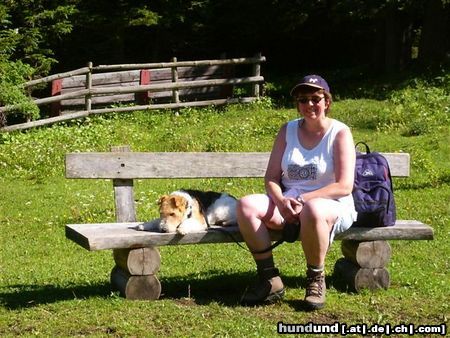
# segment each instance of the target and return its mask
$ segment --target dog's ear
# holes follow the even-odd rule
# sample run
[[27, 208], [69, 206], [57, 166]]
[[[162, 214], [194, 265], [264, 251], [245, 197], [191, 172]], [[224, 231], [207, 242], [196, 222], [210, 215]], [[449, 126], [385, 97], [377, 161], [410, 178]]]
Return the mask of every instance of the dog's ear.
[[173, 204], [175, 208], [180, 209], [180, 207], [186, 204], [187, 203], [186, 199], [180, 196], [175, 196], [171, 199], [173, 200]]
[[169, 197], [169, 195], [163, 195], [163, 197], [162, 195], [158, 201], [158, 205], [161, 206], [163, 202], [167, 200]]

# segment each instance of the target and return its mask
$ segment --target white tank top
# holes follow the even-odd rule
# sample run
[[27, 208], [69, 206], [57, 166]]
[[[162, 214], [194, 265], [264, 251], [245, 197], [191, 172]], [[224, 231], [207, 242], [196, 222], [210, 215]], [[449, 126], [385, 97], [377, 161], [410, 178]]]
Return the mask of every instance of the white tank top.
[[[298, 133], [299, 126], [303, 123], [303, 119], [296, 119], [288, 122], [286, 132], [286, 147], [283, 156], [281, 165], [282, 169], [282, 183], [286, 190], [295, 189], [298, 195], [304, 193], [318, 189], [335, 182], [333, 146], [337, 133], [343, 129], [348, 127], [342, 122], [332, 119], [331, 124], [327, 131], [319, 143], [312, 149], [307, 149], [302, 146], [299, 140]], [[354, 210], [353, 198], [351, 194], [338, 199], [347, 204]]]

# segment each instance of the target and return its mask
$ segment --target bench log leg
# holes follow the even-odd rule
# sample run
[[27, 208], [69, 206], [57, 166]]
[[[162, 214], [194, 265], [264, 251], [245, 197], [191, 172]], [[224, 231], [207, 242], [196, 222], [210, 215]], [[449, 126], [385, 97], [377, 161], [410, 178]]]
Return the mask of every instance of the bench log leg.
[[369, 241], [365, 242], [342, 240], [341, 247], [344, 258], [339, 259], [336, 263], [334, 269], [335, 275], [341, 278], [347, 289], [358, 292], [364, 289], [368, 289], [372, 290], [379, 289], [387, 289], [390, 284], [390, 278], [388, 270], [386, 268], [391, 256], [391, 249], [389, 245], [386, 241]]
[[127, 249], [119, 249], [113, 250], [113, 254], [116, 264], [111, 273], [111, 282], [113, 289], [118, 290], [122, 296], [128, 299], [139, 300], [154, 300], [159, 298], [161, 294], [161, 285], [156, 275], [160, 267], [160, 255], [158, 250], [152, 246], [147, 248]]

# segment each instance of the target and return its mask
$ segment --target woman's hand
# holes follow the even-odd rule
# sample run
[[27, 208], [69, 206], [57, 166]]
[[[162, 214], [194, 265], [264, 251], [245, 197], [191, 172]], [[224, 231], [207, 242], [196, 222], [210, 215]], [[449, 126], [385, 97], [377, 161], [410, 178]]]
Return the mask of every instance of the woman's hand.
[[300, 212], [301, 212], [303, 208], [303, 204], [296, 199], [295, 198], [286, 197], [285, 196], [278, 207], [281, 215], [283, 216], [285, 222], [288, 223], [294, 223], [298, 222]]

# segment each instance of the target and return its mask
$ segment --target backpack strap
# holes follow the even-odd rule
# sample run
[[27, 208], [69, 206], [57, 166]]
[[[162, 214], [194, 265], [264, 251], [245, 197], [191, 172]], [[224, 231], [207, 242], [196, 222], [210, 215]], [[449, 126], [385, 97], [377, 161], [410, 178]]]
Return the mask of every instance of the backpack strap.
[[356, 142], [355, 149], [357, 149], [358, 145], [364, 145], [366, 150], [366, 152], [367, 154], [371, 152], [369, 147], [365, 142], [361, 141], [357, 143]]
[[250, 252], [254, 254], [257, 253], [264, 253], [270, 251], [278, 246], [284, 242], [292, 243], [299, 239], [300, 231], [300, 223], [285, 223], [282, 232], [282, 238], [277, 241], [266, 248], [262, 250], [256, 251], [252, 251]]
[[249, 250], [241, 245], [231, 233], [220, 227], [216, 228], [210, 228], [210, 229], [221, 232], [226, 234], [237, 244], [242, 248], [249, 251], [253, 254], [265, 253], [275, 248], [281, 244], [285, 242], [292, 243], [296, 241], [299, 237], [300, 233], [300, 223], [286, 223], [283, 228], [282, 233], [282, 238], [275, 242], [269, 246], [261, 250], [257, 250], [253, 251]]

